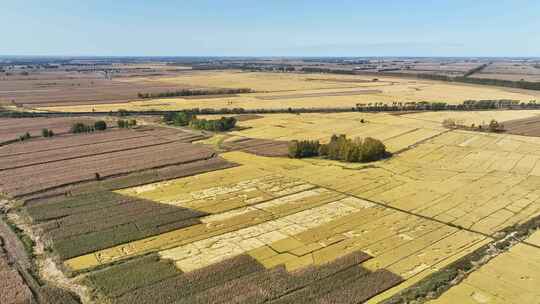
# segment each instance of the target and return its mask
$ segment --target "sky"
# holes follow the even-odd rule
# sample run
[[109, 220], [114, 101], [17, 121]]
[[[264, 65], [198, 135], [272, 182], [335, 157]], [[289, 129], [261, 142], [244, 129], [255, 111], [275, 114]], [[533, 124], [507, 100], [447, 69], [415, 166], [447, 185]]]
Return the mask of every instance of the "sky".
[[540, 57], [540, 0], [368, 0], [184, 0], [106, 0], [0, 0], [0, 55], [130, 56], [389, 56], [471, 56], [494, 57]]

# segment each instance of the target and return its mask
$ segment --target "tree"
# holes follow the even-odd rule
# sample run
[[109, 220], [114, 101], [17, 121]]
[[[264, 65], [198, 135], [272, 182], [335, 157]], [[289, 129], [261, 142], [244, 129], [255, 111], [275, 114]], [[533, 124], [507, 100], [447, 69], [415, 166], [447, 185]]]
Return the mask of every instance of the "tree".
[[492, 132], [499, 132], [504, 131], [504, 126], [497, 121], [493, 119], [492, 119], [489, 124], [488, 127], [489, 131]]
[[49, 130], [45, 128], [43, 129], [42, 130], [42, 137], [49, 137]]
[[72, 124], [70, 131], [72, 133], [79, 133], [88, 132], [89, 130], [88, 126], [87, 126], [83, 123], [79, 122]]
[[102, 131], [106, 130], [107, 129], [107, 125], [105, 121], [101, 120], [94, 122], [94, 126], [95, 130]]
[[456, 127], [456, 123], [454, 119], [450, 118], [444, 119], [442, 123], [443, 127], [448, 128], [454, 128]]

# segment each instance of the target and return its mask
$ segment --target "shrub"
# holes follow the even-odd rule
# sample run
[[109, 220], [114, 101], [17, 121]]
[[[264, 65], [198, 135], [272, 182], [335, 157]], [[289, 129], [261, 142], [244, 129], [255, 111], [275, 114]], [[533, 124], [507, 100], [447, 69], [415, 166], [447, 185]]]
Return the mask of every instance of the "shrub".
[[42, 136], [46, 138], [48, 137], [52, 137], [54, 136], [54, 132], [53, 131], [46, 128], [42, 129]]
[[107, 125], [105, 121], [101, 120], [94, 122], [94, 126], [95, 130], [102, 131], [107, 129]]
[[289, 143], [288, 153], [291, 158], [298, 158], [311, 157], [319, 155], [320, 143], [317, 141], [310, 141], [306, 140], [304, 141], [293, 141]]
[[31, 136], [29, 132], [27, 132], [24, 134], [19, 136], [19, 140], [22, 141], [26, 140], [31, 138]]
[[444, 119], [442, 123], [443, 127], [448, 128], [454, 128], [456, 127], [456, 123], [454, 119], [450, 118]]

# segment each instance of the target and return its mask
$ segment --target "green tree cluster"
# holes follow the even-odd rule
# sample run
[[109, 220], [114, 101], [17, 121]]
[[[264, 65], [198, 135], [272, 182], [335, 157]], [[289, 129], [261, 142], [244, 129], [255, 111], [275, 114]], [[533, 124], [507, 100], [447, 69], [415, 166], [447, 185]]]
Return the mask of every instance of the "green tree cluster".
[[95, 130], [102, 131], [106, 130], [107, 129], [107, 125], [105, 121], [101, 120], [94, 122], [94, 126]]
[[195, 129], [213, 131], [227, 131], [235, 127], [237, 122], [236, 118], [232, 117], [222, 117], [219, 119], [214, 120], [200, 119], [197, 118], [196, 115], [190, 112], [177, 112], [173, 113], [166, 113], [163, 118], [164, 122], [178, 126], [189, 126]]
[[233, 117], [221, 117], [220, 119], [214, 120], [198, 119], [194, 119], [190, 122], [189, 126], [195, 129], [213, 131], [227, 131], [235, 127], [237, 120]]
[[70, 132], [75, 134], [80, 133], [88, 133], [96, 131], [101, 131], [106, 130], [107, 126], [106, 122], [102, 120], [94, 122], [94, 125], [88, 125], [84, 123], [80, 122], [74, 123], [71, 127]]
[[117, 121], [117, 124], [119, 128], [129, 128], [133, 127], [137, 125], [137, 121], [134, 119], [126, 120], [122, 120], [122, 119]]
[[306, 140], [302, 141], [293, 141], [289, 144], [288, 151], [290, 158], [300, 158], [317, 156], [319, 155], [319, 151], [321, 147], [319, 141], [313, 141]]
[[357, 138], [353, 140], [349, 139], [344, 135], [333, 135], [328, 144], [321, 144], [317, 141], [292, 141], [289, 145], [289, 156], [292, 158], [298, 158], [320, 156], [325, 158], [347, 162], [369, 162], [378, 160], [388, 156], [389, 155], [384, 144], [379, 140], [369, 137], [363, 139]]
[[52, 137], [54, 136], [54, 132], [52, 130], [45, 128], [43, 129], [42, 130], [42, 136], [46, 138], [51, 137]]

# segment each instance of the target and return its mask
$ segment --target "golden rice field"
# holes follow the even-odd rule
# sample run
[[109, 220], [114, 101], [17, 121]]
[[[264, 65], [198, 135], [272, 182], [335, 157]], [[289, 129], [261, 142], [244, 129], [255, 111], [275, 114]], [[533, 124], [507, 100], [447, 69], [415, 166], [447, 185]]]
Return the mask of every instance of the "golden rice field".
[[[367, 303], [377, 303], [418, 282], [422, 279], [492, 241], [497, 232], [506, 227], [524, 222], [540, 214], [540, 138], [444, 129], [440, 123], [448, 114], [443, 112], [400, 115], [355, 113], [291, 115], [287, 114], [265, 115], [261, 118], [238, 122], [242, 128], [227, 135], [219, 135], [203, 142], [214, 146], [231, 138], [246, 137], [287, 140], [308, 138], [326, 140], [333, 134], [380, 138], [395, 154], [392, 158], [368, 164], [349, 164], [317, 159], [296, 159], [263, 157], [237, 151], [220, 154], [223, 158], [240, 166], [192, 176], [117, 190], [116, 194], [184, 210], [192, 210], [203, 214], [195, 224], [156, 235], [132, 241], [68, 259], [64, 263], [68, 270], [84, 271], [132, 260], [131, 259], [155, 253], [161, 261], [172, 261], [170, 267], [186, 274], [197, 273], [237, 258], [248, 256], [270, 272], [281, 264], [288, 273], [321, 267], [351, 254], [362, 252], [372, 257], [361, 262], [361, 267], [371, 272], [386, 271], [399, 277], [403, 282], [370, 299]], [[439, 299], [437, 303], [452, 303], [455, 298], [467, 303], [504, 303], [508, 299], [520, 299], [515, 303], [529, 303], [537, 294], [533, 287], [537, 282], [536, 258], [530, 258], [538, 249], [523, 244], [496, 258]], [[452, 118], [473, 121], [496, 119], [502, 121], [532, 116], [538, 113], [525, 111], [452, 112]], [[523, 283], [518, 298], [515, 290], [503, 287], [516, 281], [519, 275]], [[535, 235], [528, 242], [539, 243]], [[492, 280], [494, 289], [486, 291]]]
[[180, 270], [192, 271], [231, 257], [247, 253], [269, 267], [284, 263], [289, 270], [330, 260], [349, 252], [361, 250], [375, 257], [363, 264], [369, 269], [387, 269], [408, 280], [397, 289], [406, 286], [488, 242], [498, 229], [520, 222], [540, 213], [540, 172], [536, 163], [540, 157], [539, 140], [519, 136], [452, 131], [443, 133], [389, 160], [380, 162], [370, 168], [345, 168], [332, 162], [322, 162], [260, 157], [240, 152], [225, 153], [224, 157], [243, 166], [181, 179], [122, 190], [121, 194], [135, 196], [162, 203], [203, 211], [210, 214], [198, 225], [104, 250], [67, 261], [68, 267], [78, 270], [150, 252], [158, 252], [163, 258], [172, 259]]
[[[37, 108], [41, 110], [68, 111], [112, 111], [120, 109], [133, 110], [174, 110], [198, 108], [239, 108], [252, 109], [259, 108], [274, 109], [278, 108], [343, 107], [353, 107], [359, 103], [372, 103], [379, 102], [386, 103], [401, 102], [442, 101], [453, 104], [461, 103], [466, 100], [497, 99], [509, 99], [527, 102], [539, 98], [536, 92], [510, 90], [505, 88], [459, 84], [389, 77], [378, 78], [378, 82], [373, 82], [371, 76], [283, 73], [271, 73], [228, 71], [193, 71], [171, 78], [148, 78], [147, 81], [156, 81], [161, 83], [176, 84], [180, 87], [237, 88], [252, 88], [256, 93], [228, 97], [194, 98], [174, 98], [143, 100], [134, 100], [130, 102], [87, 105], [49, 107]], [[127, 79], [122, 81], [136, 81]]]
[[540, 232], [536, 232], [523, 243], [518, 244], [513, 247], [507, 252], [501, 254], [479, 269], [471, 274], [463, 281], [449, 290], [439, 298], [430, 302], [432, 304], [449, 304], [453, 303], [474, 304], [523, 303], [537, 303], [540, 298], [540, 292], [537, 287], [540, 286], [540, 247]]
[[[308, 114], [282, 114], [260, 115], [264, 118], [242, 121], [238, 123], [242, 130], [230, 132], [232, 136], [279, 140], [300, 140], [307, 139], [325, 142], [334, 134], [346, 134], [349, 138], [360, 137], [372, 137], [382, 140], [390, 151], [395, 152], [406, 148], [437, 135], [447, 131], [441, 124], [444, 119], [451, 118], [466, 124], [477, 124], [488, 123], [493, 118], [500, 122], [536, 116], [540, 111], [482, 111], [480, 112], [431, 112], [401, 115], [360, 113]], [[201, 118], [211, 118], [209, 114]]]

